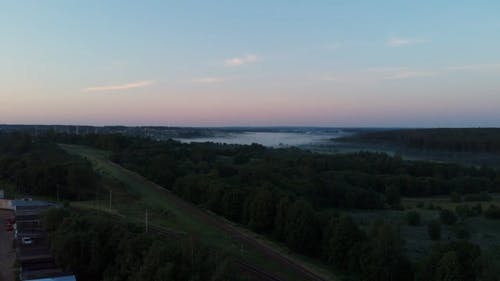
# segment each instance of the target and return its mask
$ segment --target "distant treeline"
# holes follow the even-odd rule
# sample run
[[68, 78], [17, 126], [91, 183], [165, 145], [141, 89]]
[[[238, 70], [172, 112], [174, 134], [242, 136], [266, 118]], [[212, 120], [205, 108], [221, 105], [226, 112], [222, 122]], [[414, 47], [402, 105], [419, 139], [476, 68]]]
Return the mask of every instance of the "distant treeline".
[[341, 140], [352, 142], [358, 142], [374, 144], [389, 144], [424, 150], [435, 150], [455, 152], [473, 152], [496, 153], [500, 153], [500, 128], [443, 128], [439, 129], [407, 129], [364, 132], [340, 139]]
[[89, 162], [78, 156], [70, 155], [61, 149], [58, 145], [46, 138], [36, 138], [24, 133], [0, 133], [0, 181], [5, 182], [14, 187], [15, 190], [7, 190], [17, 194], [46, 196], [55, 199], [85, 199], [95, 197], [96, 190], [99, 189], [98, 177], [93, 170]]
[[[195, 144], [185, 144], [173, 141], [158, 142], [142, 138], [133, 138], [116, 135], [89, 135], [82, 137], [71, 135], [56, 135], [57, 141], [87, 145], [113, 151], [112, 160], [166, 187], [185, 199], [205, 207], [231, 220], [283, 243], [296, 252], [323, 260], [338, 269], [359, 273], [363, 280], [413, 280], [414, 275], [420, 280], [453, 280], [449, 279], [428, 279], [429, 267], [436, 270], [432, 274], [448, 276], [439, 266], [430, 262], [421, 268], [409, 262], [404, 253], [404, 242], [395, 227], [383, 222], [376, 223], [369, 232], [362, 231], [350, 218], [331, 211], [332, 208], [362, 208], [366, 209], [399, 208], [401, 195], [414, 196], [448, 195], [451, 191], [464, 194], [485, 191], [499, 191], [500, 174], [497, 170], [485, 168], [463, 167], [459, 165], [409, 161], [379, 153], [359, 153], [339, 155], [324, 155], [311, 153], [296, 149], [273, 149], [254, 144], [249, 146], [205, 143]], [[457, 270], [463, 278], [458, 280], [478, 280], [484, 271], [472, 267], [472, 262], [480, 257], [480, 251], [475, 250], [473, 256], [459, 257], [445, 255], [450, 252], [454, 255], [470, 247], [478, 248], [465, 242], [447, 246], [433, 254], [433, 258], [448, 263]]]
[[52, 249], [57, 262], [66, 269], [75, 272], [78, 281], [96, 281], [100, 280], [117, 281], [141, 281], [145, 280], [158, 281], [210, 281], [243, 280], [233, 268], [230, 257], [226, 254], [213, 249], [208, 249], [193, 239], [187, 238], [181, 241], [171, 240], [153, 233], [144, 233], [144, 229], [121, 221], [115, 217], [111, 217], [97, 212], [81, 212], [65, 209], [50, 209], [43, 218], [43, 224], [49, 231]]

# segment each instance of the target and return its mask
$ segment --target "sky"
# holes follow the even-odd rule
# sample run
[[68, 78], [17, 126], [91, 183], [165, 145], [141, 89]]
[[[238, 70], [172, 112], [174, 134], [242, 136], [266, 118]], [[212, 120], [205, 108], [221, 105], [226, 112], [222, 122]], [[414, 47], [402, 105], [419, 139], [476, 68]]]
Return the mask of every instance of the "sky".
[[500, 1], [430, 0], [417, 1], [397, 0], [324, 0], [181, 1], [75, 0], [0, 0], [0, 124], [162, 125], [170, 126], [288, 126], [377, 127], [500, 127]]

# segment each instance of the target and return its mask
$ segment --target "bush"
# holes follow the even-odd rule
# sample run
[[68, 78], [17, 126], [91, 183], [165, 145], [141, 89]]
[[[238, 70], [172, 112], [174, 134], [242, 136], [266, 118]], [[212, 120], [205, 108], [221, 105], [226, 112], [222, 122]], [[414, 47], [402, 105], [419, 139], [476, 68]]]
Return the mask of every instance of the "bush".
[[486, 279], [484, 275], [489, 266], [481, 259], [481, 251], [478, 245], [473, 244], [467, 241], [456, 241], [445, 244], [436, 243], [428, 256], [419, 267], [419, 271], [414, 281], [427, 281], [431, 280], [438, 281], [446, 281], [493, 280], [497, 280], [496, 276], [491, 279]]
[[479, 204], [477, 204], [472, 207], [471, 208], [471, 212], [472, 216], [477, 216], [481, 215], [483, 211], [482, 209], [482, 205], [478, 203]]
[[454, 232], [457, 239], [467, 239], [471, 236], [470, 235], [465, 225], [466, 224], [461, 223], [460, 224], [456, 224], [453, 229]]
[[442, 239], [441, 238], [441, 225], [439, 221], [435, 220], [433, 221], [431, 221], [428, 225], [428, 234], [431, 240], [435, 240], [434, 241]]
[[420, 213], [419, 213], [416, 211], [409, 211], [411, 212], [407, 212], [406, 217], [408, 225], [415, 226], [421, 225], [420, 224]]
[[486, 192], [482, 192], [480, 193], [472, 194], [468, 194], [465, 196], [464, 197], [464, 201], [470, 202], [473, 201], [477, 201], [482, 202], [491, 201], [492, 199], [492, 197]]
[[444, 209], [440, 211], [440, 219], [443, 224], [451, 225], [456, 223], [457, 219], [457, 217], [454, 212], [446, 209]]
[[484, 216], [489, 219], [500, 219], [500, 207], [499, 207], [495, 205], [490, 205], [489, 208], [484, 211]]
[[473, 206], [472, 207], [468, 205], [457, 205], [455, 208], [455, 213], [459, 216], [463, 218], [466, 217], [472, 217], [481, 215], [482, 211], [482, 207], [481, 204], [477, 204]]
[[454, 203], [457, 203], [462, 201], [461, 195], [456, 192], [452, 192], [450, 195], [450, 201]]

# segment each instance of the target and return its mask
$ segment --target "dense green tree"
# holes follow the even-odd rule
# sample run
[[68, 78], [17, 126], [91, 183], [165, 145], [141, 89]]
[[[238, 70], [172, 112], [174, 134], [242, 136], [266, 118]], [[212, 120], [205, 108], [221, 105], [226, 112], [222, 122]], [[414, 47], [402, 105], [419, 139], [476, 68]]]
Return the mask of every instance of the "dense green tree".
[[270, 190], [263, 188], [264, 189], [259, 189], [251, 193], [251, 195], [248, 199], [249, 203], [248, 208], [249, 221], [248, 224], [250, 228], [257, 232], [272, 232], [274, 214], [275, 212], [275, 204], [273, 194]]
[[406, 213], [406, 218], [408, 225], [415, 226], [421, 225], [420, 224], [420, 213], [416, 211], [410, 211]]
[[480, 248], [476, 245], [466, 241], [458, 241], [445, 244], [437, 243], [432, 250], [428, 257], [420, 264], [418, 273], [416, 277], [416, 281], [437, 280], [435, 281], [448, 280], [482, 280], [478, 277], [485, 275], [488, 270], [488, 266], [481, 258], [481, 253]]
[[273, 235], [276, 239], [281, 241], [285, 240], [286, 234], [286, 229], [288, 217], [288, 212], [290, 207], [292, 203], [290, 199], [286, 196], [284, 196], [280, 198], [276, 207], [276, 212], [274, 220], [274, 226]]
[[359, 266], [359, 259], [366, 241], [366, 236], [358, 227], [350, 217], [341, 217], [338, 223], [335, 227], [331, 237], [329, 240], [329, 246], [327, 254], [329, 262], [343, 269], [358, 268]]
[[435, 240], [440, 240], [441, 238], [441, 225], [439, 221], [435, 220], [430, 222], [429, 222], [427, 226], [428, 236], [429, 234], [430, 239]]
[[209, 249], [195, 241], [189, 240], [172, 241], [166, 240], [152, 233], [142, 233], [136, 227], [99, 213], [85, 214], [55, 211], [51, 211], [44, 215], [52, 218], [44, 218], [43, 222], [48, 222], [59, 216], [64, 217], [62, 223], [58, 224], [51, 230], [50, 237], [54, 254], [58, 263], [66, 269], [75, 272], [78, 280], [87, 281], [101, 280], [112, 281], [132, 281], [142, 280], [165, 281], [171, 280], [182, 281], [209, 280], [213, 281], [238, 280], [227, 256], [215, 249]]
[[454, 225], [453, 230], [456, 237], [456, 238], [461, 239], [468, 239], [470, 235], [469, 231], [467, 229], [466, 225], [463, 223], [459, 223]]
[[434, 281], [465, 281], [464, 276], [461, 275], [461, 265], [457, 255], [455, 251], [451, 251], [445, 253], [440, 260], [436, 271]]
[[500, 207], [499, 207], [495, 205], [491, 204], [484, 212], [484, 216], [489, 219], [496, 219], [496, 220], [500, 219]]
[[374, 235], [370, 239], [369, 245], [367, 250], [361, 257], [362, 262], [361, 263], [363, 280], [372, 281], [386, 281], [413, 280], [413, 270], [410, 262], [404, 255], [404, 242], [397, 232], [393, 228], [390, 224], [383, 223], [373, 229]]
[[238, 222], [242, 219], [243, 209], [244, 204], [245, 200], [245, 194], [243, 191], [236, 189], [230, 189], [224, 193], [222, 199], [221, 203], [222, 207], [222, 212], [224, 216], [233, 221]]
[[385, 192], [386, 202], [390, 205], [394, 207], [396, 207], [400, 205], [401, 197], [399, 187], [392, 185], [386, 187]]
[[444, 209], [440, 211], [440, 219], [443, 224], [451, 225], [456, 223], [457, 221], [457, 217], [453, 211], [446, 209]]
[[462, 201], [462, 198], [460, 194], [456, 192], [452, 192], [450, 195], [450, 198], [451, 202], [456, 203], [458, 203]]
[[320, 239], [320, 235], [319, 226], [317, 222], [313, 208], [306, 201], [300, 200], [293, 203], [290, 207], [287, 213], [287, 223], [285, 228], [286, 234], [286, 239], [285, 241], [288, 247], [300, 253], [314, 255], [319, 245]]

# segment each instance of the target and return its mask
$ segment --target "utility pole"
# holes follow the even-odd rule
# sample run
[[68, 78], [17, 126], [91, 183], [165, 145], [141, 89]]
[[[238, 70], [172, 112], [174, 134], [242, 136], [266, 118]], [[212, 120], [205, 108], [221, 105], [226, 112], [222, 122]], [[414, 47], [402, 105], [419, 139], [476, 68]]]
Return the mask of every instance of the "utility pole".
[[146, 208], [145, 219], [145, 232], [148, 233], [148, 211]]
[[111, 210], [112, 202], [112, 192], [113, 191], [109, 190], [109, 210]]

